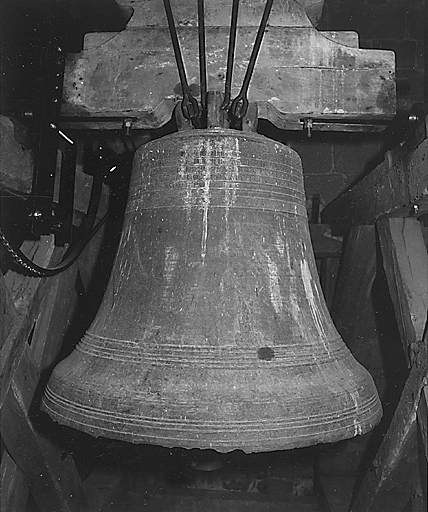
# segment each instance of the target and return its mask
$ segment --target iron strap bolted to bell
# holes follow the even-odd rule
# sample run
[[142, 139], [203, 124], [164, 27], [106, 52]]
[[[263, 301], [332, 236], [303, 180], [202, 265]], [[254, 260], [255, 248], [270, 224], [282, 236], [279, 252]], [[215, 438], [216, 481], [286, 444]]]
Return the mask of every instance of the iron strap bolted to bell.
[[45, 391], [42, 407], [54, 420], [92, 434], [138, 443], [149, 443], [169, 447], [213, 449], [224, 452], [240, 449], [248, 453], [287, 449], [348, 438], [369, 431], [381, 420], [381, 405], [371, 376], [353, 357], [338, 334], [329, 315], [318, 280], [306, 216], [302, 168], [299, 156], [290, 148], [257, 134], [219, 128], [178, 132], [150, 142], [136, 151], [123, 231], [112, 274], [100, 308], [90, 328], [70, 356], [56, 366]]

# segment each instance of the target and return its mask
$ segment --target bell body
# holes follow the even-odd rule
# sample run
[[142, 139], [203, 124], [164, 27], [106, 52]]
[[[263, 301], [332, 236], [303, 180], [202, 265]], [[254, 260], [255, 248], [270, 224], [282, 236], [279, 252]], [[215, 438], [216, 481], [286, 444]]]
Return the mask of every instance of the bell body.
[[307, 225], [302, 169], [299, 156], [292, 149], [259, 135], [231, 130], [215, 129], [179, 132], [148, 143], [136, 152], [129, 196], [121, 240], [107, 290], [95, 320], [72, 354], [55, 368], [45, 392], [43, 407], [55, 420], [92, 434], [139, 443], [150, 443], [168, 447], [211, 448], [224, 453], [238, 448], [248, 453], [301, 447], [321, 442], [331, 442], [368, 432], [381, 418], [381, 407], [374, 383], [367, 371], [353, 358], [334, 327], [321, 292]]

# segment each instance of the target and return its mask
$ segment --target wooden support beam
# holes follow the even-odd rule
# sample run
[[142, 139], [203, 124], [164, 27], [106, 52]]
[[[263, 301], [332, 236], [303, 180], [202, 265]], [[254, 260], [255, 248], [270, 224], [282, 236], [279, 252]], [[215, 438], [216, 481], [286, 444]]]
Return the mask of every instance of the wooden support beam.
[[0, 510], [3, 512], [20, 512], [25, 511], [29, 494], [28, 486], [25, 477], [22, 472], [17, 466], [6, 450], [2, 453], [0, 477], [1, 478], [0, 497]]
[[372, 470], [368, 471], [356, 496], [351, 512], [376, 512], [380, 510], [391, 512], [400, 512], [410, 499], [415, 488], [426, 485], [426, 456], [421, 464], [418, 453], [418, 437], [422, 445], [426, 444], [426, 404], [424, 400], [428, 377], [428, 345], [427, 322], [428, 288], [428, 263], [426, 247], [422, 235], [420, 223], [416, 219], [402, 218], [388, 218], [378, 222], [377, 226], [385, 272], [403, 345], [409, 357], [410, 373], [388, 431], [372, 464]]
[[420, 402], [418, 408], [418, 421], [420, 429], [421, 435], [422, 448], [426, 464], [428, 461], [428, 428], [427, 424], [428, 420], [428, 382], [426, 382], [421, 393]]
[[337, 198], [324, 209], [322, 215], [323, 222], [331, 223], [340, 222], [355, 224], [370, 224], [385, 216], [419, 216], [428, 212], [428, 147], [427, 132], [428, 116], [420, 122], [414, 136], [405, 143], [386, 153], [384, 161], [347, 192]]
[[376, 251], [375, 230], [374, 226], [358, 226], [351, 229], [346, 237], [332, 308], [332, 318], [339, 332], [351, 350], [355, 349], [355, 344], [361, 336], [361, 329], [367, 325], [367, 319], [371, 316], [368, 310], [371, 306], [370, 293], [376, 274]]
[[410, 364], [413, 352], [417, 351], [422, 339], [427, 320], [428, 302], [428, 258], [427, 251], [424, 241], [420, 222], [413, 218], [387, 218], [378, 222], [377, 226], [384, 267], [393, 304], [402, 343], [406, 355]]
[[[412, 492], [419, 479], [418, 468], [417, 437], [417, 412], [423, 386], [427, 376], [427, 350], [428, 340], [426, 335], [424, 341], [416, 357], [410, 375], [406, 383], [391, 424], [370, 469], [365, 476], [355, 500], [351, 508], [351, 512], [377, 512], [381, 511], [396, 512], [401, 512], [411, 497]], [[426, 486], [426, 481], [420, 483]]]
[[[315, 129], [326, 123], [332, 129], [345, 130], [347, 124], [353, 125], [351, 130], [373, 130], [391, 121], [395, 114], [395, 57], [392, 51], [362, 49], [346, 45], [316, 30], [295, 1], [275, 2], [249, 89], [249, 101], [258, 104], [258, 117], [267, 119], [281, 129], [303, 130], [303, 118], [313, 119]], [[140, 24], [117, 34], [94, 33], [85, 35], [84, 51], [71, 55], [67, 63], [64, 82], [63, 127], [118, 129], [124, 117], [135, 117], [134, 128], [158, 128], [170, 120], [175, 105], [181, 96], [177, 69], [161, 3], [147, 2], [147, 9]], [[229, 38], [230, 9], [221, 9], [217, 1], [211, 0], [206, 6], [207, 81], [209, 91], [223, 91]], [[260, 19], [254, 16], [255, 7], [248, 1], [240, 10], [240, 20], [236, 42], [235, 65], [232, 88], [232, 97], [236, 96], [240, 90]], [[178, 34], [189, 81], [198, 95], [199, 85], [197, 25], [190, 23], [189, 2], [179, 0], [174, 7], [177, 17], [184, 12], [186, 22], [181, 25], [177, 23]], [[211, 8], [214, 17], [208, 16]], [[263, 4], [256, 2], [258, 9]]]
[[61, 348], [63, 336], [68, 328], [74, 312], [76, 311], [78, 298], [75, 288], [75, 284], [78, 266], [74, 265], [57, 276], [49, 278], [49, 293], [44, 296], [40, 307], [40, 311], [36, 321], [32, 339], [33, 355], [40, 372], [51, 366], [55, 362]]
[[80, 512], [84, 510], [85, 502], [85, 496], [81, 482], [72, 458], [55, 444], [37, 431], [33, 424], [28, 411], [39, 379], [39, 375], [29, 347], [25, 347], [19, 364], [15, 372], [1, 412], [1, 434], [7, 450], [10, 455], [25, 476], [26, 481], [35, 500], [42, 512]]
[[[286, 0], [281, 0], [273, 3], [268, 25], [276, 26], [285, 24], [295, 26], [311, 26], [311, 21], [314, 26], [321, 16], [324, 0], [297, 0], [297, 2]], [[133, 7], [133, 15], [129, 21], [127, 27], [134, 28], [145, 26], [151, 26], [155, 27], [166, 26], [166, 18], [162, 2], [154, 2], [150, 0], [121, 0], [119, 5]], [[205, 26], [226, 26], [230, 25], [231, 8], [232, 4], [231, 0], [205, 0]], [[186, 0], [174, 0], [172, 4], [176, 26], [197, 26], [198, 21], [197, 2], [190, 2]], [[239, 6], [238, 21], [239, 26], [255, 25], [259, 23], [264, 9], [264, 2], [256, 0], [250, 0]]]
[[[5, 340], [1, 350], [0, 359], [0, 407], [1, 407], [9, 387], [16, 363], [20, 359], [22, 351], [33, 330], [37, 318], [40, 313], [40, 305], [42, 298], [48, 294], [50, 284], [48, 279], [44, 279], [23, 275], [10, 270], [5, 277], [5, 283], [9, 290], [17, 313], [17, 317], [14, 327]], [[64, 249], [55, 248], [52, 237], [42, 237], [40, 241], [34, 242], [24, 242], [22, 249], [24, 253], [36, 263], [43, 267], [55, 265], [60, 259]]]
[[4, 344], [5, 342], [12, 330], [13, 330], [18, 318], [18, 314], [16, 309], [9, 289], [6, 284], [3, 274], [2, 274], [0, 270], [0, 349]]
[[381, 398], [385, 392], [386, 385], [384, 365], [377, 327], [375, 305], [373, 289], [377, 273], [377, 262], [376, 235], [374, 226], [356, 226], [350, 229], [344, 241], [344, 245], [338, 271], [335, 290], [331, 307], [331, 313], [332, 319], [339, 333], [354, 356], [371, 374]]
[[428, 419], [428, 378], [427, 378], [422, 390], [417, 414], [418, 426], [418, 441], [419, 467], [420, 479], [422, 486], [422, 493], [425, 506], [425, 511], [428, 507], [428, 490], [426, 485], [424, 485], [428, 480], [427, 476], [428, 464], [428, 425], [427, 427]]
[[23, 145], [18, 142], [15, 137], [15, 129], [21, 125], [17, 120], [13, 121], [7, 117], [0, 115], [0, 184], [5, 187], [22, 192], [27, 194], [31, 192], [31, 185], [33, 162], [32, 151], [23, 148]]
[[[77, 308], [77, 296], [75, 285], [79, 264], [87, 265], [92, 269], [103, 237], [99, 233], [91, 242], [77, 262], [64, 272], [49, 278], [35, 278], [9, 271], [3, 282], [2, 305], [11, 311], [5, 311], [6, 316], [16, 316], [15, 326], [11, 329], [2, 348], [1, 368], [2, 372], [1, 433], [6, 449], [2, 461], [2, 509], [14, 512], [25, 508], [25, 489], [29, 489], [42, 512], [78, 512], [84, 509], [85, 494], [73, 460], [60, 446], [47, 438], [44, 432], [34, 422], [38, 409], [36, 389], [40, 386], [40, 374], [55, 361], [61, 348], [63, 337]], [[39, 242], [25, 243], [24, 252], [41, 266], [50, 266], [58, 262], [63, 250], [54, 247], [52, 237], [43, 237]], [[22, 497], [23, 507], [17, 505], [17, 491]]]
[[348, 227], [346, 226], [333, 226], [326, 224], [318, 224], [310, 223], [309, 227], [313, 249], [316, 257], [319, 258], [339, 258], [342, 250], [343, 236]]
[[334, 297], [339, 267], [339, 257], [338, 256], [334, 257], [322, 257], [317, 260], [317, 264], [321, 285], [324, 295], [329, 311], [331, 311], [332, 306]]

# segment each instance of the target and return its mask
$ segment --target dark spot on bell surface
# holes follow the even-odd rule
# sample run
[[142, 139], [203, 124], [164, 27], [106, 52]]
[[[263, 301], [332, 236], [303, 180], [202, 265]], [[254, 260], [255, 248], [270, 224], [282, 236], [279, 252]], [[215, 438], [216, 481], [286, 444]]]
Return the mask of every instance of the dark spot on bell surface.
[[272, 360], [275, 356], [275, 354], [273, 349], [269, 347], [263, 347], [259, 349], [257, 353], [258, 354], [258, 358], [262, 360]]

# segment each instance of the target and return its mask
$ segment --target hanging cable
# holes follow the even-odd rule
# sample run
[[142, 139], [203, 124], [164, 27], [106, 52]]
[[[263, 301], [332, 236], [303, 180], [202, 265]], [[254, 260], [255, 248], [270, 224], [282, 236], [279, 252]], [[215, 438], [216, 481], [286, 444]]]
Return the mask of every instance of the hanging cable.
[[199, 107], [197, 101], [192, 94], [188, 84], [182, 56], [177, 34], [171, 7], [170, 0], [164, 0], [164, 6], [169, 28], [178, 71], [183, 93], [182, 108], [183, 114], [185, 118], [195, 122], [199, 115]]
[[101, 198], [103, 181], [101, 176], [94, 176], [91, 194], [86, 214], [79, 229], [82, 237], [79, 242], [73, 244], [67, 251], [62, 260], [57, 266], [49, 268], [42, 267], [36, 264], [31, 260], [19, 249], [13, 247], [10, 243], [0, 227], [0, 240], [14, 261], [32, 275], [39, 277], [52, 277], [69, 268], [78, 258], [88, 243], [103, 225], [107, 219], [107, 213], [94, 228], [95, 221]]
[[273, 0], [267, 0], [260, 24], [249, 62], [239, 94], [233, 101], [228, 111], [230, 117], [235, 120], [239, 120], [243, 118], [247, 111], [249, 102], [247, 96], [249, 86], [263, 38], [272, 6]]
[[239, 0], [233, 0], [231, 18], [228, 52], [226, 74], [225, 84], [224, 99], [222, 107], [223, 110], [228, 110], [230, 106], [231, 96], [231, 88], [233, 71], [234, 61], [235, 46], [236, 40], [237, 24], [239, 5]]
[[79, 243], [69, 249], [59, 265], [49, 268], [42, 267], [36, 264], [32, 261], [19, 249], [13, 248], [0, 228], [0, 239], [6, 249], [17, 264], [25, 269], [34, 276], [41, 277], [52, 277], [66, 270], [76, 261], [87, 244], [107, 220], [108, 212], [92, 230], [90, 233], [86, 234]]
[[207, 81], [206, 58], [205, 26], [204, 0], [198, 0], [198, 25], [199, 47], [199, 58], [200, 78], [201, 104], [203, 115], [206, 118], [207, 102]]

